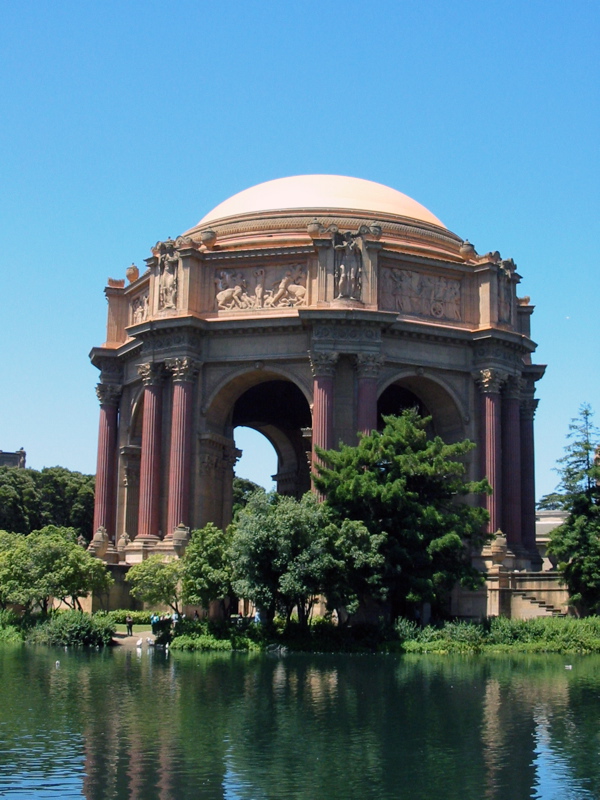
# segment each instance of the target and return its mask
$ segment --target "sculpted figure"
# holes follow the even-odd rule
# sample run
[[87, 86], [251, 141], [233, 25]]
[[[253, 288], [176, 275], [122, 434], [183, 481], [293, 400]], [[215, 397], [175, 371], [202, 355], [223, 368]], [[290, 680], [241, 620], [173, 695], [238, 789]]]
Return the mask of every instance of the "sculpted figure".
[[248, 304], [244, 295], [246, 287], [246, 283], [241, 273], [237, 275], [231, 272], [222, 271], [216, 281], [218, 292], [217, 290], [216, 300], [218, 309], [229, 310], [235, 308], [245, 308]]
[[357, 237], [348, 232], [342, 235], [336, 234], [333, 247], [336, 252], [337, 299], [344, 298], [360, 299], [362, 272], [362, 256]]
[[178, 257], [175, 252], [174, 247], [174, 242], [170, 240], [160, 244], [159, 257], [159, 308], [163, 309], [172, 308], [176, 308], [177, 296], [177, 273]]
[[147, 318], [148, 312], [148, 295], [144, 294], [135, 298], [132, 304], [133, 320], [133, 324], [138, 324], [142, 322]]
[[255, 306], [258, 308], [262, 308], [264, 303], [265, 277], [265, 269], [257, 269], [254, 274], [257, 280], [255, 291]]

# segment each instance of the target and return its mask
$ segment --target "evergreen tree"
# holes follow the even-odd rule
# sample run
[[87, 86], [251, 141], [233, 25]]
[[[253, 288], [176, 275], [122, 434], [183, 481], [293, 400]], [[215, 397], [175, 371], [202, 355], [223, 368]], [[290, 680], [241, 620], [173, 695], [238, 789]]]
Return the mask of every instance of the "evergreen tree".
[[571, 420], [565, 454], [559, 461], [558, 471], [561, 477], [557, 493], [562, 497], [563, 506], [568, 512], [568, 517], [562, 525], [552, 531], [548, 551], [559, 559], [559, 568], [569, 589], [570, 601], [582, 614], [597, 613], [600, 609], [600, 469], [597, 456], [600, 433], [593, 423], [593, 412], [588, 403], [580, 407], [579, 416]]
[[336, 522], [340, 524], [346, 519], [362, 522], [371, 535], [383, 537], [384, 568], [379, 571], [374, 594], [389, 601], [392, 617], [411, 615], [417, 605], [427, 602], [442, 607], [448, 593], [457, 581], [469, 589], [481, 585], [484, 576], [471, 565], [471, 551], [481, 547], [488, 539], [483, 529], [489, 515], [481, 507], [463, 502], [467, 495], [489, 492], [487, 481], [469, 482], [464, 480], [465, 471], [464, 458], [476, 445], [468, 441], [446, 444], [438, 436], [429, 441], [426, 429], [431, 420], [420, 416], [414, 408], [397, 417], [384, 417], [384, 431], [362, 436], [357, 447], [342, 446], [340, 450], [317, 451], [321, 462], [314, 480], [316, 488], [323, 494]]

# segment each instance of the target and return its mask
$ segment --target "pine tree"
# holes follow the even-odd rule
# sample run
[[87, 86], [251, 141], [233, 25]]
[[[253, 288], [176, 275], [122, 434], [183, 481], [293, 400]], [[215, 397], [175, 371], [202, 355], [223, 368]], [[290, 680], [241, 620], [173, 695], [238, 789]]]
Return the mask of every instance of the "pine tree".
[[571, 604], [582, 614], [594, 613], [600, 610], [600, 468], [598, 461], [598, 444], [600, 433], [593, 423], [593, 412], [589, 404], [583, 404], [580, 409], [578, 417], [571, 420], [567, 437], [570, 441], [565, 448], [565, 454], [559, 461], [558, 471], [562, 479], [556, 492], [563, 498], [563, 508], [569, 512], [566, 521], [560, 526], [552, 531], [549, 552], [558, 558], [560, 570], [569, 590]]

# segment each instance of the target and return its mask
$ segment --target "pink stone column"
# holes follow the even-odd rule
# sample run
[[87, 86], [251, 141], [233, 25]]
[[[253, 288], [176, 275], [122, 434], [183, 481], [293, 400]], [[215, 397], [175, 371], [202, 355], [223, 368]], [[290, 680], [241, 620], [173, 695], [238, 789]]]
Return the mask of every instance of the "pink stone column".
[[494, 533], [501, 528], [502, 466], [501, 439], [501, 401], [500, 392], [501, 386], [506, 378], [506, 373], [491, 369], [484, 369], [479, 372], [476, 379], [482, 392], [481, 399], [481, 433], [480, 437], [481, 457], [481, 467], [483, 476], [487, 478], [492, 488], [492, 494], [487, 496], [485, 500], [485, 505], [490, 515], [488, 531]]
[[521, 511], [521, 438], [520, 415], [520, 400], [521, 382], [519, 378], [513, 377], [507, 381], [502, 399], [502, 485], [503, 489], [502, 504], [502, 517], [503, 531], [507, 540], [507, 544], [516, 554], [522, 550]]
[[330, 449], [334, 446], [333, 437], [333, 391], [335, 369], [339, 353], [331, 352], [318, 353], [312, 352], [310, 357], [314, 380], [313, 389], [312, 459], [313, 468], [318, 459], [315, 448]]
[[181, 523], [189, 528], [190, 484], [192, 432], [192, 413], [193, 383], [197, 368], [191, 358], [178, 358], [167, 361], [167, 365], [173, 376], [173, 394], [170, 456], [169, 489], [167, 519], [167, 537], [172, 537], [174, 529]]
[[140, 474], [140, 484], [138, 530], [137, 538], [150, 536], [157, 537], [159, 532], [160, 500], [160, 478], [162, 399], [163, 364], [148, 363], [141, 365], [138, 369], [144, 384], [144, 398]]
[[100, 411], [97, 462], [94, 515], [93, 533], [102, 527], [107, 531], [110, 541], [114, 541], [116, 522], [115, 494], [116, 486], [116, 455], [118, 424], [118, 406], [122, 387], [119, 385], [98, 383], [96, 391], [100, 404]]
[[359, 433], [368, 434], [377, 429], [377, 378], [384, 358], [378, 354], [362, 353], [357, 355], [356, 363], [357, 375], [357, 428]]
[[522, 542], [523, 546], [533, 558], [534, 562], [541, 562], [537, 549], [535, 525], [536, 518], [535, 509], [535, 475], [534, 452], [534, 415], [539, 401], [531, 397], [523, 400], [520, 406], [521, 471], [521, 514]]

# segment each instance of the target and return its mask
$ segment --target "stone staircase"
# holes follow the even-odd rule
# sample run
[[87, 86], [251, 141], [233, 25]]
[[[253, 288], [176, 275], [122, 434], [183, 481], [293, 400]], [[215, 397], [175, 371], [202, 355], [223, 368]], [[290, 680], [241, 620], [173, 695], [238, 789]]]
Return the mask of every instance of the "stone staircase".
[[561, 609], [546, 602], [538, 599], [535, 595], [527, 591], [521, 591], [516, 590], [512, 591], [511, 608], [513, 618], [517, 616], [524, 619], [528, 618], [543, 617], [563, 617], [567, 616]]

